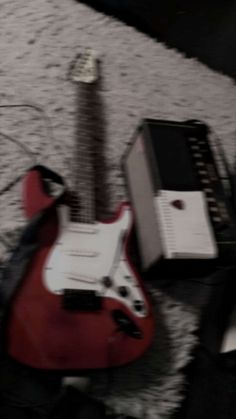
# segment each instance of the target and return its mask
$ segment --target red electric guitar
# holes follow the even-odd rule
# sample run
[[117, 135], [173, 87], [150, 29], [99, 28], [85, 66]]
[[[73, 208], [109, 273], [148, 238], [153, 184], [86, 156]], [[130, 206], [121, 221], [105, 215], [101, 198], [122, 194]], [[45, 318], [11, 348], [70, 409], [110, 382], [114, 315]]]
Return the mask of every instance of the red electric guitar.
[[[149, 299], [137, 274], [130, 261], [127, 250], [132, 222], [132, 214], [128, 204], [121, 205], [115, 217], [107, 222], [97, 222], [94, 218], [94, 183], [92, 147], [88, 133], [89, 124], [89, 112], [85, 112], [83, 119], [80, 114], [80, 140], [78, 144], [74, 176], [75, 184], [73, 195], [74, 199], [71, 206], [61, 205], [55, 208], [44, 223], [40, 232], [40, 247], [36, 252], [13, 302], [9, 318], [7, 333], [8, 352], [13, 358], [32, 367], [53, 370], [76, 370], [105, 368], [123, 365], [141, 356], [151, 344], [154, 333], [154, 319]], [[24, 183], [24, 202], [27, 218], [31, 217], [51, 202], [51, 197], [45, 194], [41, 184], [39, 174], [35, 169], [27, 174]], [[80, 82], [81, 93], [91, 94], [90, 88], [95, 87], [98, 71], [96, 65], [96, 57], [91, 53], [81, 54], [71, 72], [73, 80]]]

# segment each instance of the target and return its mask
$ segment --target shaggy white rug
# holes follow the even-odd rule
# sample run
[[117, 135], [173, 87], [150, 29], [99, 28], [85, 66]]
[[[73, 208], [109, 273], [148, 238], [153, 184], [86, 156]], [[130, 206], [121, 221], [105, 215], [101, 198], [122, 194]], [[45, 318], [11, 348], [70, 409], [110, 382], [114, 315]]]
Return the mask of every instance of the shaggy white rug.
[[[232, 80], [214, 72], [193, 59], [188, 59], [115, 20], [98, 13], [87, 7], [71, 0], [44, 0], [32, 1], [0, 0], [0, 104], [33, 103], [43, 108], [50, 119], [52, 130], [48, 128], [42, 114], [32, 109], [14, 108], [0, 109], [0, 190], [23, 173], [32, 164], [32, 160], [18, 145], [7, 140], [3, 133], [13, 137], [30, 148], [40, 162], [61, 173], [70, 185], [70, 165], [76, 133], [77, 105], [79, 99], [77, 87], [68, 80], [68, 67], [81, 48], [92, 47], [100, 54], [102, 80], [99, 93], [100, 105], [103, 116], [103, 124], [97, 134], [97, 141], [103, 144], [105, 161], [100, 164], [100, 170], [106, 172], [106, 184], [100, 187], [99, 214], [111, 213], [126, 195], [120, 161], [135, 128], [142, 117], [175, 119], [179, 120], [197, 118], [207, 122], [222, 140], [227, 156], [232, 164], [236, 126], [236, 89]], [[176, 408], [182, 397], [183, 376], [180, 369], [190, 360], [190, 352], [195, 342], [196, 317], [194, 309], [154, 291], [158, 323], [155, 344], [142, 360], [113, 374], [111, 387], [107, 393], [107, 375], [98, 373], [93, 376], [91, 382], [91, 393], [102, 398], [117, 411], [140, 417], [155, 418], [166, 418]], [[21, 189], [19, 183], [8, 191], [0, 196], [0, 236], [9, 244], [13, 243], [14, 232], [25, 223], [21, 205]], [[0, 256], [6, 254], [6, 246], [1, 241]], [[103, 199], [104, 188], [108, 192], [107, 199]]]

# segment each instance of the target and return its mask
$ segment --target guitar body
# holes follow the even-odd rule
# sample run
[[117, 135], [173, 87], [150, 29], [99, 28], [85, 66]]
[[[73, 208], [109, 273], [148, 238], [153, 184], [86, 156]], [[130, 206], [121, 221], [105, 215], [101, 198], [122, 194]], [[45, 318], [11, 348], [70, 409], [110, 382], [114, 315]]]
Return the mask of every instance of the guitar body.
[[[105, 368], [123, 365], [140, 357], [151, 344], [154, 333], [154, 321], [150, 303], [139, 278], [130, 261], [128, 253], [129, 238], [132, 225], [132, 216], [128, 204], [122, 205], [114, 218], [105, 223], [96, 223], [91, 225], [70, 223], [66, 207], [60, 206], [50, 212], [39, 233], [39, 246], [30, 263], [24, 278], [12, 304], [7, 331], [7, 342], [9, 354], [18, 361], [35, 368], [64, 371]], [[46, 194], [43, 188], [40, 175], [35, 169], [27, 174], [24, 183], [24, 205], [26, 214], [29, 218], [52, 203], [52, 198]], [[72, 294], [72, 302], [67, 298]]]

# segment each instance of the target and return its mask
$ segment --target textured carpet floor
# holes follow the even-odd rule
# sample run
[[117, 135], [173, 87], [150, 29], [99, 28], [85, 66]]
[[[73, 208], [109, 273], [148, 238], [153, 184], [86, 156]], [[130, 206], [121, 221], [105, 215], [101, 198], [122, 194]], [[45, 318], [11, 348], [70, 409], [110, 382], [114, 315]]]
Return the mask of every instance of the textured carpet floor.
[[[30, 148], [39, 161], [60, 172], [70, 185], [70, 163], [75, 140], [78, 94], [76, 86], [69, 81], [67, 76], [70, 62], [83, 47], [92, 47], [100, 53], [102, 79], [99, 95], [103, 121], [97, 133], [97, 141], [102, 144], [105, 159], [99, 165], [101, 173], [106, 172], [106, 182], [97, 190], [100, 194], [98, 214], [104, 215], [113, 211], [121, 199], [127, 197], [120, 165], [120, 161], [138, 121], [143, 117], [178, 119], [199, 118], [209, 123], [221, 138], [228, 157], [232, 164], [236, 126], [235, 112], [236, 106], [236, 88], [231, 80], [210, 70], [195, 60], [190, 60], [122, 24], [72, 0], [23, 2], [1, 0], [0, 7], [0, 104], [33, 103], [42, 107], [50, 118], [53, 131], [45, 128], [46, 121], [42, 114], [32, 109], [0, 108], [0, 131], [13, 137]], [[184, 381], [181, 369], [189, 360], [191, 350], [195, 342], [194, 332], [196, 325], [195, 309], [154, 290], [154, 295], [158, 324], [155, 343], [144, 359], [115, 373], [112, 378], [112, 385], [107, 395], [107, 376], [99, 373], [92, 377], [91, 393], [103, 398], [110, 405], [118, 411], [128, 413], [141, 418], [145, 409], [147, 418], [165, 418], [176, 408], [182, 397], [181, 391]], [[8, 192], [0, 196], [0, 235], [11, 244], [15, 233], [25, 222], [21, 205], [21, 188], [19, 183]], [[24, 151], [0, 135], [0, 190], [31, 166], [32, 161]], [[0, 255], [4, 257], [5, 247], [1, 242]], [[104, 190], [108, 191], [106, 200], [102, 199]]]

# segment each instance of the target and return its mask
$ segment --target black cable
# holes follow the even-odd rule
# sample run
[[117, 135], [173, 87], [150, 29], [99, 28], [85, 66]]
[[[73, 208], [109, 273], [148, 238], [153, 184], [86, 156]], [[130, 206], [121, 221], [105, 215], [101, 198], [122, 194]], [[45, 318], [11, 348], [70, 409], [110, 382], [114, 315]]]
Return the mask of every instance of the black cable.
[[0, 131], [0, 136], [1, 136], [10, 141], [16, 144], [25, 151], [27, 155], [28, 153], [32, 159], [33, 161], [34, 159], [34, 164], [36, 164], [36, 158], [35, 154], [31, 151], [31, 149], [24, 144], [18, 140], [17, 140], [13, 137], [9, 135], [4, 133], [5, 132]]
[[6, 239], [1, 236], [0, 237], [0, 242], [4, 243], [2, 244], [8, 249], [6, 250], [11, 250], [12, 248], [9, 244]]
[[52, 126], [50, 118], [48, 116], [44, 110], [44, 109], [39, 106], [34, 104], [24, 103], [22, 104], [8, 104], [0, 105], [0, 109], [3, 108], [30, 108], [35, 110], [42, 115], [43, 118], [46, 123], [45, 125], [46, 127], [48, 136], [54, 141], [53, 129]]
[[12, 181], [1, 190], [0, 191], [0, 196], [7, 192], [21, 180], [23, 176], [23, 175], [24, 174], [20, 175]]
[[[30, 156], [32, 160], [32, 165], [35, 165], [36, 163], [36, 157], [32, 151], [25, 145], [11, 136], [0, 131], [0, 136], [1, 136], [10, 141], [16, 144], [21, 148], [25, 151], [24, 152]], [[0, 196], [7, 192], [14, 186], [22, 179], [23, 175], [19, 175], [19, 176], [14, 179], [14, 180], [10, 182], [1, 190], [0, 191]]]
[[235, 271], [236, 273], [236, 265], [225, 266], [221, 265], [216, 265], [215, 268], [215, 274], [213, 273], [209, 273], [209, 277], [216, 277], [216, 280], [212, 280], [212, 282], [207, 282], [203, 280], [202, 281], [198, 279], [181, 277], [182, 278], [175, 278], [171, 277], [161, 278], [157, 280], [159, 281], [155, 281], [155, 285], [158, 286], [158, 282], [161, 287], [161, 289], [167, 289], [172, 286], [173, 286], [174, 281], [176, 281], [184, 283], [188, 282], [189, 283], [199, 285], [197, 284], [203, 285], [209, 287], [215, 287], [224, 283], [226, 279], [218, 279], [217, 281], [217, 278], [221, 276], [221, 273], [223, 277], [223, 275], [230, 271]]
[[[215, 144], [221, 161], [221, 165], [223, 166], [225, 172], [225, 176], [222, 176], [221, 173], [220, 174], [220, 179], [223, 181], [227, 179], [230, 192], [230, 200], [232, 205], [235, 210], [236, 208], [236, 178], [235, 174], [231, 169], [228, 164], [225, 152], [223, 148], [221, 140], [220, 140], [215, 131], [211, 128], [210, 131], [213, 137], [213, 141]], [[220, 168], [218, 166], [219, 172], [220, 172]]]
[[221, 281], [216, 283], [205, 283], [207, 282], [192, 279], [191, 281], [191, 279], [187, 279], [181, 278], [182, 279], [178, 279], [178, 281], [187, 282], [198, 284], [210, 287], [215, 287], [215, 286], [220, 284], [224, 282], [224, 280]]
[[[28, 108], [36, 110], [37, 112], [41, 114], [45, 122], [45, 126], [47, 131], [47, 136], [49, 136], [54, 142], [54, 138], [53, 131], [50, 118], [48, 116], [44, 110], [44, 109], [37, 105], [24, 103], [22, 104], [5, 104], [0, 105], [0, 109], [7, 108]], [[0, 131], [0, 136], [1, 136], [10, 141], [16, 144], [26, 152], [32, 159], [32, 165], [35, 165], [37, 162], [35, 154], [24, 144], [11, 136]], [[0, 196], [2, 195], [11, 189], [14, 185], [20, 181], [23, 176], [24, 175], [20, 175], [12, 181], [1, 190], [0, 191]]]

